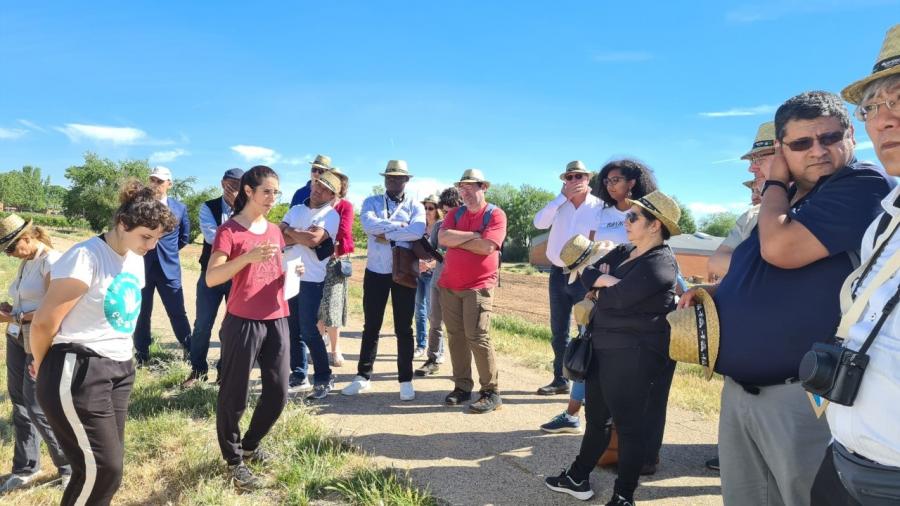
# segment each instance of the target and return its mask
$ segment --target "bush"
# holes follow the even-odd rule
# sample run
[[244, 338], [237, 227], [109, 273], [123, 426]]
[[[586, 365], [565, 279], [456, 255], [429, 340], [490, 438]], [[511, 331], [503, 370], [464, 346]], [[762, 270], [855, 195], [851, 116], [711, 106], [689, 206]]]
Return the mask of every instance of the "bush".
[[726, 212], [716, 213], [706, 217], [701, 222], [700, 231], [709, 235], [719, 237], [726, 237], [730, 231], [735, 225], [737, 217], [734, 213]]
[[360, 217], [358, 214], [354, 213], [354, 219], [352, 229], [352, 235], [354, 242], [355, 248], [360, 249], [367, 249], [367, 236], [364, 231], [361, 224]]
[[208, 187], [197, 193], [193, 193], [182, 199], [186, 206], [190, 225], [189, 242], [193, 243], [197, 237], [201, 235], [199, 219], [199, 214], [200, 206], [206, 201], [221, 195], [221, 190], [215, 187]]
[[[67, 228], [90, 229], [90, 224], [82, 218], [75, 217], [70, 219], [62, 215], [49, 215], [40, 213], [24, 212], [16, 212], [16, 214], [27, 220], [32, 219], [34, 224], [44, 227], [61, 228]], [[6, 212], [0, 212], [0, 219], [14, 213]]]
[[270, 212], [269, 212], [267, 217], [270, 222], [276, 224], [280, 224], [290, 208], [290, 203], [281, 203], [274, 206]]

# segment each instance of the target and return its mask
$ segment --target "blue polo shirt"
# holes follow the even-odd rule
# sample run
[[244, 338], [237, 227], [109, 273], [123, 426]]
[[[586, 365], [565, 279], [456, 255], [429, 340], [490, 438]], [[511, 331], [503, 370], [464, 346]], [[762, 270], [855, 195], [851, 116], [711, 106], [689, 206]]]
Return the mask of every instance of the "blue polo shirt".
[[722, 279], [714, 297], [720, 322], [720, 348], [715, 370], [737, 381], [761, 386], [780, 383], [797, 376], [800, 359], [815, 343], [832, 339], [840, 319], [839, 291], [846, 277], [854, 268], [862, 237], [867, 227], [880, 212], [880, 201], [890, 190], [889, 183], [875, 165], [854, 161], [850, 165], [819, 180], [811, 192], [793, 205], [789, 212], [790, 218], [804, 225], [829, 251], [828, 257], [798, 269], [782, 269], [771, 265], [762, 259], [758, 227], [734, 250], [728, 274]]
[[296, 191], [291, 200], [290, 207], [302, 204], [305, 200], [309, 198], [311, 194], [311, 179], [306, 183], [307, 184]]

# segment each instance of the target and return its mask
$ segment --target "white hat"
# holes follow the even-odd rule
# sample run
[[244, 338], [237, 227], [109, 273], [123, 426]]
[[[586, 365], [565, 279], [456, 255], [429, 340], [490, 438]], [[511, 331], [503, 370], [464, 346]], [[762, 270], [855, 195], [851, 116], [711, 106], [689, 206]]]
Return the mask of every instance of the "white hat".
[[155, 166], [151, 171], [150, 176], [163, 181], [172, 181], [172, 175], [170, 169], [166, 167], [162, 166]]

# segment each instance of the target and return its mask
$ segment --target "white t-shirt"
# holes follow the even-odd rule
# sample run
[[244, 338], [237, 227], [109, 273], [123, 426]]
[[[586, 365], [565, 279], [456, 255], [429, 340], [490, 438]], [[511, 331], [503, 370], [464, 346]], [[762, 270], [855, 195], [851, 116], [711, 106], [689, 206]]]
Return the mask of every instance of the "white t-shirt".
[[[338, 213], [329, 205], [316, 209], [311, 209], [308, 205], [308, 200], [302, 204], [294, 206], [286, 214], [282, 221], [292, 228], [305, 231], [312, 226], [323, 228], [333, 240], [337, 232], [340, 220]], [[287, 248], [298, 248], [306, 272], [299, 279], [308, 282], [323, 282], [326, 274], [326, 268], [329, 258], [319, 260], [313, 249], [299, 244], [295, 244]]]
[[16, 276], [9, 286], [8, 292], [13, 304], [13, 313], [28, 313], [36, 310], [42, 302], [46, 292], [44, 281], [52, 266], [61, 256], [60, 252], [42, 246], [42, 250], [34, 259], [25, 261], [21, 264]]
[[53, 340], [53, 344], [70, 343], [82, 345], [105, 357], [118, 361], [129, 361], [132, 356], [132, 337], [141, 307], [141, 291], [145, 283], [143, 258], [130, 251], [124, 256], [119, 255], [102, 239], [95, 236], [74, 246], [57, 260], [51, 270], [51, 280], [70, 278], [79, 280], [87, 285], [88, 289], [62, 321], [59, 331]]
[[625, 229], [625, 218], [627, 211], [620, 211], [614, 206], [606, 206], [597, 210], [597, 226], [594, 241], [606, 240], [611, 241], [616, 245], [628, 243], [627, 233]]

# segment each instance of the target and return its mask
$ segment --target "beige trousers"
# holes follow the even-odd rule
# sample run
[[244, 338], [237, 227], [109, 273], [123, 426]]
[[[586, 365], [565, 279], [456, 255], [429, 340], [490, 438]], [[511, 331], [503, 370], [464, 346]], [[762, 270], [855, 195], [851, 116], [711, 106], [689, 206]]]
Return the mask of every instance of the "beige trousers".
[[458, 291], [440, 287], [440, 300], [443, 318], [447, 331], [448, 338], [447, 342], [451, 359], [453, 380], [456, 388], [469, 392], [473, 390], [474, 384], [472, 377], [471, 363], [473, 356], [478, 371], [481, 391], [497, 391], [498, 383], [498, 375], [494, 349], [489, 337], [490, 317], [492, 310], [492, 289], [464, 290]]

